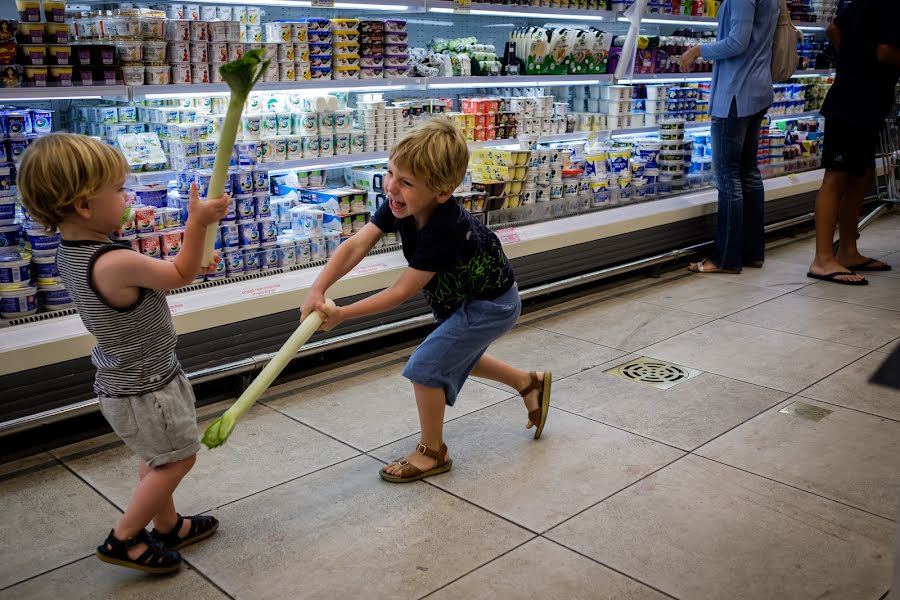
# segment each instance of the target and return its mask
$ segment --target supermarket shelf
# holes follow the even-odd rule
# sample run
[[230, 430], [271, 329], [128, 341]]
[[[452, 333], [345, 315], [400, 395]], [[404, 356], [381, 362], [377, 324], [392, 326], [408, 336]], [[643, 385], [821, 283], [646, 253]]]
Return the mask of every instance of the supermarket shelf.
[[[716, 18], [712, 17], [698, 17], [686, 15], [684, 16], [680, 15], [648, 14], [641, 19], [641, 24], [658, 24], [673, 25], [696, 26], [707, 26], [716, 27], [718, 23]], [[617, 20], [620, 22], [630, 22], [625, 16], [619, 16]]]
[[96, 99], [114, 97], [128, 98], [129, 92], [129, 87], [124, 85], [114, 85], [112, 86], [82, 86], [60, 87], [34, 87], [0, 88], [0, 102], [81, 99]]
[[[697, 26], [718, 27], [717, 19], [713, 17], [699, 17], [683, 15], [676, 15], [650, 14], [643, 17], [641, 21], [644, 24], [679, 25], [688, 26]], [[795, 22], [794, 25], [802, 31], [812, 32], [819, 31], [823, 31], [828, 27], [828, 22], [799, 23]], [[619, 16], [617, 20], [621, 22], [630, 22], [623, 16]]]
[[770, 121], [775, 122], [799, 119], [804, 118], [817, 117], [821, 115], [819, 109], [814, 111], [810, 111], [799, 113], [794, 114], [776, 115], [770, 115]]
[[[282, 92], [294, 91], [298, 92], [315, 91], [324, 92], [328, 91], [351, 90], [359, 92], [372, 91], [397, 91], [418, 89], [423, 91], [427, 82], [427, 78], [399, 78], [401, 79], [353, 80], [327, 80], [284, 82], [262, 82], [253, 87], [255, 92]], [[130, 98], [134, 99], [172, 97], [225, 95], [229, 93], [228, 85], [222, 83], [214, 84], [179, 84], [130, 86]]]
[[[497, 16], [530, 19], [544, 19], [576, 21], [615, 21], [615, 12], [609, 11], [576, 9], [568, 8], [493, 4], [483, 3], [471, 3], [468, 14], [475, 16]], [[453, 14], [454, 10], [453, 2], [442, 0], [427, 0], [427, 11], [433, 13]]]
[[548, 75], [496, 76], [442, 77], [423, 78], [427, 89], [451, 89], [532, 86], [559, 86], [604, 84], [611, 83], [613, 76], [605, 74], [586, 75]]
[[[346, 2], [338, 0], [334, 2], [332, 6], [312, 6], [311, 0], [249, 0], [241, 4], [266, 7], [291, 8], [309, 8], [331, 10], [366, 10], [388, 12], [420, 13], [425, 11], [425, 0], [396, 0], [392, 2], [385, 2], [378, 0], [355, 0]], [[80, 0], [77, 4], [106, 4], [108, 0]], [[195, 0], [199, 4], [223, 4], [222, 0]]]
[[[633, 204], [515, 228], [499, 232], [508, 256], [515, 259], [707, 216], [715, 214], [717, 202], [716, 191], [707, 189], [645, 203]], [[315, 267], [172, 295], [167, 298], [178, 333], [183, 335], [289, 310], [295, 310], [321, 270]], [[0, 376], [55, 363], [89, 356], [94, 342], [76, 314], [12, 327], [0, 332]], [[367, 257], [328, 291], [337, 300], [382, 289], [392, 284], [407, 265], [401, 251]], [[774, 178], [764, 182], [767, 203], [815, 191], [821, 184], [823, 170], [817, 170]]]

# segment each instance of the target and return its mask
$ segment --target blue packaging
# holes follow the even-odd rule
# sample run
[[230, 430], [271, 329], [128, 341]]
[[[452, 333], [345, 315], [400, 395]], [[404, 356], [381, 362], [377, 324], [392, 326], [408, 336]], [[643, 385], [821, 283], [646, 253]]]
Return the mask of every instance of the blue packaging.
[[262, 191], [269, 192], [270, 181], [268, 169], [258, 167], [252, 170], [253, 176], [253, 187], [255, 192], [260, 192]]
[[259, 224], [255, 221], [250, 221], [248, 222], [243, 222], [238, 224], [240, 245], [243, 248], [247, 248], [258, 247], [260, 244], [260, 235]]
[[222, 221], [235, 221], [237, 218], [237, 203], [235, 199], [231, 197], [228, 205], [226, 214]]
[[55, 255], [33, 255], [31, 262], [35, 279], [40, 283], [57, 283], [60, 279], [60, 275], [57, 267]]
[[235, 252], [226, 253], [224, 262], [226, 269], [226, 273], [229, 277], [241, 275], [244, 273], [244, 254], [239, 251]]
[[254, 182], [253, 169], [246, 167], [239, 167], [234, 172], [232, 176], [232, 193], [235, 197], [239, 197], [243, 195], [252, 194], [254, 190]]
[[266, 191], [253, 194], [254, 195], [256, 210], [256, 215], [261, 218], [265, 217], [269, 217], [272, 215], [271, 202], [271, 198], [268, 192]]
[[194, 180], [194, 176], [193, 172], [186, 170], [182, 170], [177, 173], [176, 182], [178, 192], [184, 194], [189, 194], [191, 186]]
[[212, 169], [199, 169], [194, 171], [194, 182], [197, 186], [199, 198], [206, 198], [208, 194], [210, 182], [212, 175]]
[[0, 225], [0, 247], [15, 247], [19, 245], [20, 235], [20, 226], [17, 222], [10, 225]]
[[60, 232], [46, 233], [42, 227], [34, 227], [26, 230], [27, 236], [32, 249], [37, 252], [54, 251], [58, 248], [61, 238]]
[[8, 223], [7, 224], [13, 223], [15, 219], [16, 198], [14, 195], [9, 197], [0, 197], [0, 224]]
[[259, 220], [259, 239], [262, 244], [267, 244], [276, 242], [278, 235], [278, 229], [275, 220], [271, 218], [263, 218]]
[[267, 244], [264, 244], [260, 253], [260, 262], [261, 268], [277, 268], [279, 265], [279, 254], [278, 249], [274, 243]]
[[261, 264], [260, 255], [263, 253], [256, 249], [249, 249], [243, 251], [244, 257], [244, 273], [252, 273], [260, 271]]
[[0, 288], [27, 287], [31, 282], [30, 262], [22, 257], [17, 251], [9, 254], [0, 254]]
[[49, 311], [66, 309], [72, 306], [73, 302], [68, 292], [63, 284], [59, 283], [44, 285], [38, 285], [38, 296], [39, 304], [43, 306]]
[[239, 226], [236, 224], [225, 224], [220, 227], [223, 247], [226, 251], [231, 251], [236, 250], [240, 247]]
[[277, 266], [284, 268], [288, 268], [297, 265], [296, 252], [296, 248], [293, 240], [290, 239], [279, 241], [276, 246], [277, 260]]
[[26, 287], [24, 288], [9, 290], [0, 290], [0, 317], [11, 319], [28, 316], [37, 312], [37, 291], [35, 287]]
[[226, 260], [223, 256], [216, 265], [216, 269], [205, 276], [207, 280], [217, 279], [218, 278], [225, 277], [227, 274]]
[[239, 220], [253, 220], [256, 216], [256, 205], [255, 198], [251, 195], [240, 196], [235, 197], [236, 207], [236, 215]]

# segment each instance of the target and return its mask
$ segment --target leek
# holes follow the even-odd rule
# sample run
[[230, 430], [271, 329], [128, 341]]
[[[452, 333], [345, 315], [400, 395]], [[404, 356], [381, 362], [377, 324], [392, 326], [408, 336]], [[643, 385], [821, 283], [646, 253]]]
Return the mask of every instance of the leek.
[[[299, 350], [320, 327], [324, 319], [323, 315], [317, 311], [312, 311], [294, 332], [272, 359], [241, 395], [238, 400], [207, 428], [202, 438], [202, 442], [210, 449], [223, 445], [234, 429], [237, 422], [263, 394], [296, 354]], [[334, 304], [332, 300], [326, 298], [325, 302], [329, 309], [333, 308]]]
[[[247, 99], [253, 87], [260, 79], [271, 61], [264, 59], [264, 51], [260, 49], [246, 51], [240, 59], [224, 64], [219, 71], [231, 92], [225, 120], [220, 135], [213, 171], [208, 190], [207, 198], [220, 198], [224, 193], [228, 172], [233, 154], [235, 141], [241, 121], [241, 115]], [[215, 238], [218, 232], [218, 224], [207, 227], [201, 266], [209, 265], [213, 258]]]

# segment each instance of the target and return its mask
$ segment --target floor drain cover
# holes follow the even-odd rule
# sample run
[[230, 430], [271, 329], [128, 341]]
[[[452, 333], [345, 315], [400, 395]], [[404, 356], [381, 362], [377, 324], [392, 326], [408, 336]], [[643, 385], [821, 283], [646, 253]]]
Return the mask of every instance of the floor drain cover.
[[655, 359], [645, 357], [641, 357], [608, 370], [609, 374], [662, 389], [668, 389], [682, 382], [701, 374], [701, 371]]

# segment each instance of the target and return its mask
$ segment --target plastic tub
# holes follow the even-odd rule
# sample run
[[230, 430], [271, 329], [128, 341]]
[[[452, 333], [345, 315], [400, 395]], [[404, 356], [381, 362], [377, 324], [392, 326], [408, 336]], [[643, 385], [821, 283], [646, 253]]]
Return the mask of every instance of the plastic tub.
[[34, 268], [34, 275], [38, 284], [54, 284], [60, 282], [60, 276], [57, 266], [55, 253], [48, 255], [40, 255], [36, 254], [32, 256], [31, 262]]
[[20, 237], [19, 234], [20, 228], [19, 224], [14, 224], [8, 225], [0, 225], [0, 247], [14, 247], [18, 246]]
[[26, 230], [29, 242], [33, 251], [40, 252], [51, 252], [56, 250], [59, 245], [61, 237], [58, 232], [48, 234], [42, 227], [33, 227]]
[[0, 290], [0, 317], [7, 319], [13, 319], [20, 318], [32, 315], [37, 312], [37, 289], [32, 286], [11, 290]]
[[16, 0], [16, 6], [18, 13], [18, 20], [22, 23], [39, 23], [41, 20], [41, 0]]
[[37, 291], [39, 304], [48, 311], [55, 311], [68, 309], [74, 307], [74, 303], [64, 285], [60, 283], [54, 283], [52, 284], [38, 284]]
[[70, 40], [68, 25], [63, 23], [47, 23], [45, 29], [44, 42], [50, 44], [68, 44]]
[[143, 57], [144, 62], [148, 64], [166, 64], [166, 54], [168, 43], [163, 41], [146, 41], [142, 43]]
[[22, 256], [17, 252], [9, 254], [0, 254], [0, 290], [5, 289], [15, 289], [29, 286], [31, 283], [31, 278], [30, 261]]

